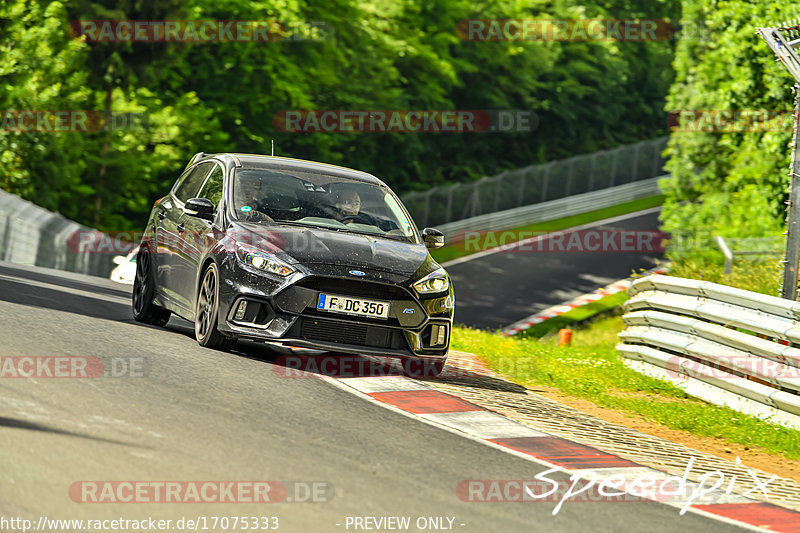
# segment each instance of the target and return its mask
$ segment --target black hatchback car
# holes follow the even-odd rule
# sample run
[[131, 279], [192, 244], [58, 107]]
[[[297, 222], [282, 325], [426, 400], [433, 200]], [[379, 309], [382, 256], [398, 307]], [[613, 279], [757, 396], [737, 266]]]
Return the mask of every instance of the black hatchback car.
[[427, 251], [444, 245], [444, 234], [428, 227], [420, 233], [399, 199], [381, 180], [367, 173], [321, 163], [258, 155], [197, 153], [168, 194], [154, 204], [138, 253], [132, 304], [136, 321], [164, 326], [172, 313], [195, 323], [195, 337], [202, 346], [229, 350], [238, 339], [260, 340], [325, 351], [422, 359], [436, 374], [443, 368], [449, 347], [454, 309], [454, 291], [448, 275]]

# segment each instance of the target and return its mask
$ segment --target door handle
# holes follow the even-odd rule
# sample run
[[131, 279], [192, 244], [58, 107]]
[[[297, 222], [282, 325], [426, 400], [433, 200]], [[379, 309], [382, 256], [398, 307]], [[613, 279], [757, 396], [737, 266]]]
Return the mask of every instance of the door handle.
[[185, 232], [185, 225], [182, 223], [178, 225], [176, 229], [177, 229], [178, 233], [180, 234]]
[[157, 216], [159, 220], [164, 220], [166, 217], [166, 212], [164, 211], [158, 211]]

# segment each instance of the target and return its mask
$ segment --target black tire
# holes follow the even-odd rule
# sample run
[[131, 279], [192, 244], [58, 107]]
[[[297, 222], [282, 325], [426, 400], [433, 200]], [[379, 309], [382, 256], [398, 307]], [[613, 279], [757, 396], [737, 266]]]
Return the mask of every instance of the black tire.
[[200, 346], [227, 351], [236, 343], [236, 339], [225, 336], [217, 329], [219, 305], [219, 272], [216, 264], [210, 263], [203, 274], [196, 301], [195, 312], [195, 337]]
[[156, 306], [153, 302], [156, 288], [155, 273], [152, 263], [152, 256], [148, 247], [143, 246], [137, 255], [136, 273], [134, 283], [132, 297], [132, 308], [134, 319], [139, 322], [157, 326], [164, 326], [168, 321], [171, 315], [170, 311]]

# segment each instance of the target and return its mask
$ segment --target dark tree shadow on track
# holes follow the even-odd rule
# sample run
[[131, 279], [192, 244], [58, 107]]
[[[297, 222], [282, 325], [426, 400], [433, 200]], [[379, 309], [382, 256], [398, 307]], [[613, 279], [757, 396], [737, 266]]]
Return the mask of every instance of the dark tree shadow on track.
[[[52, 288], [31, 285], [20, 282], [0, 279], [0, 300], [16, 304], [78, 314], [90, 317], [116, 321], [133, 321], [130, 305], [106, 299], [100, 296], [92, 297], [72, 293]], [[57, 277], [53, 282], [61, 282]]]
[[75, 432], [63, 430], [27, 421], [4, 417], [0, 417], [0, 428], [6, 428], [28, 430], [75, 437], [113, 444], [140, 447], [131, 443], [96, 437]]
[[[37, 270], [31, 270], [27, 269], [23, 266], [19, 266], [6, 264], [0, 264], [0, 275], [5, 275], [17, 277], [34, 281], [53, 284], [73, 289], [102, 294], [115, 297], [126, 298], [131, 298], [132, 286], [128, 286], [116, 283], [107, 279], [96, 277], [97, 283], [92, 283], [96, 280], [86, 281], [67, 277], [73, 273], [56, 271], [63, 275], [51, 274]], [[116, 286], [106, 286], [112, 283]]]

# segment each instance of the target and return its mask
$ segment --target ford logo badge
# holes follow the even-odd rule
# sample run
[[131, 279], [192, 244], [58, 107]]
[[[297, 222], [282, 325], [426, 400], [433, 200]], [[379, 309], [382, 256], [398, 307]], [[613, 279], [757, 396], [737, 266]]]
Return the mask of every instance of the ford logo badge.
[[358, 270], [350, 270], [349, 273], [356, 276], [365, 276], [365, 272]]

